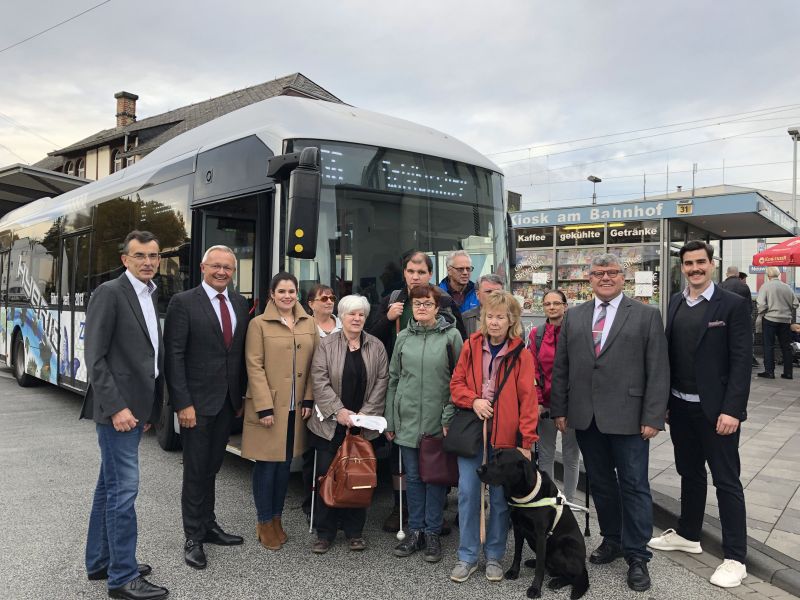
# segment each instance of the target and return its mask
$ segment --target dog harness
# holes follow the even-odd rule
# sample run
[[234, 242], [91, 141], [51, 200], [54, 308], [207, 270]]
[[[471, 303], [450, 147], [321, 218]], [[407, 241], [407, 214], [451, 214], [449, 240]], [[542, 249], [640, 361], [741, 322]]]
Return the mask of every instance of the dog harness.
[[556, 497], [543, 498], [535, 501], [532, 500], [539, 492], [541, 485], [541, 475], [536, 471], [537, 480], [532, 491], [524, 497], [511, 497], [511, 501], [508, 502], [509, 506], [519, 508], [554, 508], [556, 512], [555, 517], [546, 534], [550, 536], [556, 527], [562, 515], [564, 506], [588, 513], [588, 508], [572, 503], [567, 501], [563, 493], [559, 489]]

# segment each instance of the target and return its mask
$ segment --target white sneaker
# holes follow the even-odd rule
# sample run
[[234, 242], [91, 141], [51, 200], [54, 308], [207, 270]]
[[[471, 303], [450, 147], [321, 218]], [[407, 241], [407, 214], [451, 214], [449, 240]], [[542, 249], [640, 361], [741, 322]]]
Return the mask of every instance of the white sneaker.
[[668, 529], [659, 536], [651, 539], [647, 545], [654, 549], [665, 551], [681, 551], [694, 554], [702, 553], [700, 542], [691, 541], [686, 539], [681, 536], [673, 529]]
[[730, 559], [725, 559], [721, 565], [714, 572], [710, 579], [710, 583], [723, 588], [730, 588], [739, 586], [747, 576], [746, 568], [743, 563]]

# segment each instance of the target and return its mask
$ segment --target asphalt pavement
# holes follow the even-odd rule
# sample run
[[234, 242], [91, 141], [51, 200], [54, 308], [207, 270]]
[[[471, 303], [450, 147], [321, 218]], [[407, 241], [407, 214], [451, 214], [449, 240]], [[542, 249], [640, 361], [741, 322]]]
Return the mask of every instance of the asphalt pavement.
[[[480, 569], [463, 585], [448, 580], [458, 541], [457, 529], [443, 540], [444, 561], [431, 566], [418, 555], [399, 560], [391, 554], [395, 536], [380, 531], [380, 523], [391, 505], [391, 492], [380, 490], [369, 513], [365, 534], [369, 547], [364, 553], [349, 552], [341, 535], [330, 553], [320, 556], [310, 554], [312, 538], [300, 507], [301, 483], [294, 475], [283, 522], [291, 539], [280, 552], [266, 551], [255, 538], [255, 516], [250, 483], [251, 463], [232, 455], [227, 457], [217, 482], [217, 519], [227, 531], [246, 536], [244, 546], [228, 548], [206, 545], [209, 567], [198, 573], [183, 562], [183, 539], [180, 515], [181, 454], [162, 452], [152, 434], [145, 435], [140, 448], [141, 481], [137, 509], [139, 524], [138, 559], [153, 566], [152, 582], [169, 587], [171, 599], [325, 598], [350, 600], [359, 597], [479, 600], [523, 598], [534, 572], [524, 567], [519, 580], [489, 583]], [[17, 386], [8, 370], [0, 370], [0, 599], [107, 598], [104, 582], [87, 582], [82, 560], [91, 499], [99, 467], [99, 455], [93, 423], [78, 420], [81, 397], [48, 385], [24, 389]], [[632, 593], [625, 584], [626, 565], [621, 561], [605, 566], [588, 565], [591, 587], [585, 598], [727, 600], [734, 597], [661, 553], [649, 564], [654, 586], [648, 593]], [[589, 550], [599, 544], [598, 525], [593, 519]], [[544, 591], [544, 598], [569, 598], [569, 591]], [[531, 550], [525, 549], [525, 558], [533, 556]], [[511, 547], [504, 565], [510, 562]]]

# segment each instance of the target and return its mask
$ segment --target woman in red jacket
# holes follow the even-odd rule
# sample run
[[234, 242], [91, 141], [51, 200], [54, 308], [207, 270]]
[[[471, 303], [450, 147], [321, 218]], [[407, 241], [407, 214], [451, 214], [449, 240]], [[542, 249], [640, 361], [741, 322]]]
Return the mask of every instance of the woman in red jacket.
[[[481, 310], [479, 332], [472, 335], [465, 344], [451, 379], [452, 402], [460, 409], [473, 410], [478, 417], [488, 421], [488, 460], [495, 449], [519, 447], [528, 458], [537, 439], [538, 404], [535, 386], [535, 361], [532, 354], [524, 350], [519, 304], [509, 292], [498, 290], [489, 294]], [[481, 484], [475, 471], [483, 462], [483, 449], [473, 458], [458, 457], [459, 475], [459, 517], [460, 539], [457, 561], [451, 573], [452, 581], [463, 582], [476, 570], [480, 552], [480, 526]], [[509, 525], [509, 510], [502, 486], [490, 486], [490, 513], [484, 549], [486, 560], [486, 577], [491, 581], [500, 581], [504, 577], [501, 562], [504, 556]]]
[[[545, 323], [530, 331], [528, 348], [536, 359], [539, 369], [537, 379], [541, 392], [538, 429], [539, 439], [539, 468], [550, 476], [554, 481], [554, 466], [557, 432], [554, 422], [550, 417], [550, 391], [552, 374], [558, 339], [567, 304], [566, 295], [560, 290], [551, 290], [546, 292], [543, 298], [543, 306], [547, 319]], [[564, 493], [568, 501], [572, 502], [577, 489], [579, 474], [580, 453], [574, 429], [569, 428], [561, 436], [561, 446], [564, 471]]]

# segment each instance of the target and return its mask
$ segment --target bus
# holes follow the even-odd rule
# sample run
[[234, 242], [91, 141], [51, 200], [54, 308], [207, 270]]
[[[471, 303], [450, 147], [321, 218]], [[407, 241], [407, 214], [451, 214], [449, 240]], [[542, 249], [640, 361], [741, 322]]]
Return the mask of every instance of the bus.
[[[94, 288], [122, 273], [120, 253], [122, 239], [133, 229], [150, 230], [160, 239], [162, 256], [157, 277], [159, 314], [163, 317], [171, 296], [201, 283], [199, 265], [204, 249], [220, 243], [234, 249], [238, 266], [233, 286], [249, 300], [254, 315], [265, 309], [271, 275], [283, 269], [298, 277], [301, 295], [318, 281], [330, 286], [338, 297], [355, 292], [366, 297], [373, 306], [404, 283], [399, 258], [412, 247], [432, 256], [436, 281], [444, 277], [446, 255], [460, 248], [471, 254], [476, 277], [489, 272], [508, 273], [507, 232], [502, 173], [497, 166], [470, 146], [432, 128], [347, 105], [281, 95], [241, 108], [173, 138], [135, 164], [95, 182], [56, 197], [39, 199], [0, 218], [0, 356], [23, 387], [40, 380], [80, 393], [87, 388], [83, 341], [86, 308]], [[169, 408], [155, 427], [160, 445], [166, 449], [178, 448], [177, 421]]]

